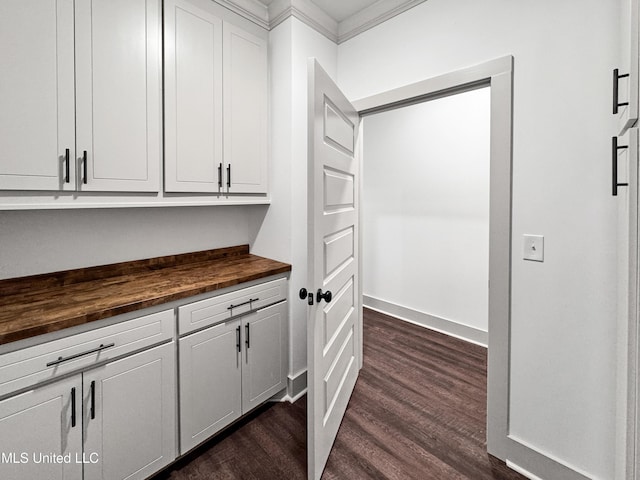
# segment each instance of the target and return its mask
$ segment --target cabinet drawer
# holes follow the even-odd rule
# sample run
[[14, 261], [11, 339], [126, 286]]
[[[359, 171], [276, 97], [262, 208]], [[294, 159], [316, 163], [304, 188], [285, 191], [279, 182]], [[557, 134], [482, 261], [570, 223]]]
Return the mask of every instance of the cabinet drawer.
[[285, 277], [276, 280], [249, 287], [244, 288], [211, 298], [179, 307], [178, 322], [179, 335], [183, 335], [190, 332], [263, 307], [277, 302], [286, 298], [287, 294], [287, 281]]
[[61, 339], [9, 353], [0, 356], [0, 397], [13, 392], [76, 370], [87, 368], [97, 363], [153, 345], [172, 338], [174, 334], [174, 310], [167, 310]]

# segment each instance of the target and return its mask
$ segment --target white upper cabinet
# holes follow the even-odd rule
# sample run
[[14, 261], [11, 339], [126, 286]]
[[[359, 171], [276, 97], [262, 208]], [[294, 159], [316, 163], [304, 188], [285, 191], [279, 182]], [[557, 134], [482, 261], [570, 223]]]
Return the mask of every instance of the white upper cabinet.
[[0, 93], [0, 147], [2, 154], [0, 165], [0, 189], [37, 190], [60, 190], [75, 189], [75, 169], [73, 162], [75, 155], [74, 90], [74, 21], [73, 0], [1, 0], [0, 5]]
[[[17, 190], [35, 193], [3, 194], [3, 206], [16, 207], [111, 205], [246, 203], [268, 203], [268, 32], [209, 0], [4, 0], [0, 2], [0, 137], [0, 190]], [[92, 195], [91, 192], [149, 192], [157, 195]], [[83, 195], [57, 195], [61, 191], [88, 193]], [[49, 197], [34, 191], [49, 191]]]
[[222, 186], [222, 123], [223, 117], [222, 94], [222, 20], [210, 12], [199, 8], [186, 0], [165, 0], [164, 5], [164, 64], [165, 94], [165, 192], [197, 192], [218, 193]]
[[268, 112], [267, 107], [268, 89], [267, 44], [265, 40], [249, 33], [225, 21], [224, 27], [223, 52], [224, 64], [223, 68], [224, 78], [224, 156], [226, 164], [225, 185], [229, 193], [267, 193], [267, 184]]
[[160, 94], [161, 60], [160, 0], [76, 0], [76, 116], [77, 152], [80, 180], [77, 186], [84, 191], [158, 191], [161, 141], [161, 98]]
[[0, 4], [0, 69], [0, 146], [4, 157], [0, 164], [0, 189], [23, 190], [158, 191], [161, 148], [161, 51], [160, 0], [3, 0]]
[[639, 44], [640, 40], [639, 27], [639, 0], [622, 0], [621, 9], [621, 23], [620, 27], [621, 33], [621, 62], [619, 68], [613, 71], [613, 114], [618, 116], [619, 128], [619, 135], [623, 135], [627, 129], [635, 125], [638, 119], [639, 99]]
[[168, 0], [164, 2], [165, 156], [165, 192], [234, 193], [267, 194], [268, 81], [267, 44], [266, 38], [258, 36], [228, 21], [224, 9], [215, 3], [196, 0]]

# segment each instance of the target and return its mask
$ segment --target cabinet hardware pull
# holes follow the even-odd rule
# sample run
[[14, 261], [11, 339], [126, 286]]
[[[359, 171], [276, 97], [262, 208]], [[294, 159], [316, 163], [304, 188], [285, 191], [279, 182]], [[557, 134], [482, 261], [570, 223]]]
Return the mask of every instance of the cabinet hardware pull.
[[332, 299], [332, 293], [331, 291], [327, 291], [323, 293], [321, 289], [317, 290], [316, 298], [316, 302], [319, 303], [323, 299], [327, 302], [325, 303], [330, 303]]
[[260, 299], [257, 297], [253, 299], [249, 299], [248, 301], [243, 302], [239, 304], [233, 305], [233, 304], [226, 308], [229, 310], [233, 310], [235, 308], [249, 304], [251, 305], [252, 302], [257, 301]]
[[83, 152], [83, 173], [84, 171], [83, 180], [83, 184], [87, 184], [87, 152], [85, 149]]
[[629, 106], [628, 102], [618, 102], [619, 94], [619, 79], [629, 77], [629, 74], [625, 74], [619, 75], [619, 69], [613, 69], [613, 113], [615, 116], [618, 112], [618, 107], [623, 106]]
[[223, 167], [222, 163], [220, 163], [218, 169], [218, 187], [221, 188], [223, 187], [222, 172]]
[[231, 167], [230, 163], [227, 167], [227, 187], [230, 188], [231, 186]]
[[71, 425], [72, 428], [76, 426], [76, 389], [74, 386], [71, 390]]
[[111, 343], [107, 345], [102, 344], [98, 347], [94, 349], [67, 357], [59, 357], [57, 360], [47, 363], [46, 366], [49, 367], [68, 361], [84, 356], [114, 347], [116, 343]]
[[91, 419], [95, 419], [95, 381], [92, 381], [91, 384], [90, 388], [91, 400], [90, 413], [90, 417]]
[[246, 334], [246, 340], [245, 340], [247, 351], [250, 347], [250, 325], [248, 322], [245, 326]]
[[236, 329], [236, 344], [238, 353], [242, 352], [241, 351], [240, 331], [240, 327], [239, 325]]
[[628, 186], [628, 183], [618, 183], [618, 171], [617, 156], [618, 150], [626, 149], [629, 147], [625, 145], [623, 146], [618, 146], [618, 137], [614, 136], [612, 139], [612, 195], [617, 197], [618, 193], [618, 186]]
[[65, 149], [65, 183], [69, 183], [70, 181], [70, 149], [66, 148], [68, 149]]

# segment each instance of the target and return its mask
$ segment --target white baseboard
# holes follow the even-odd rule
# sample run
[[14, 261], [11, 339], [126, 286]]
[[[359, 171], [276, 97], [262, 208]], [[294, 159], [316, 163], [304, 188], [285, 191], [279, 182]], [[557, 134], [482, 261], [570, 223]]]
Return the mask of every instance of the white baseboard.
[[520, 467], [507, 459], [506, 462], [507, 467], [519, 473], [527, 478], [531, 480], [544, 480], [539, 477], [531, 473], [524, 469], [525, 468]]
[[287, 395], [286, 399], [292, 403], [293, 403], [297, 400], [307, 392], [307, 371], [308, 370], [304, 369], [293, 375], [289, 375], [287, 379]]
[[306, 387], [304, 390], [299, 393], [294, 397], [292, 397], [288, 395], [283, 399], [283, 401], [287, 401], [290, 403], [294, 403], [308, 392], [307, 391]]
[[399, 305], [367, 295], [363, 295], [363, 306], [382, 313], [387, 314], [405, 321], [437, 331], [484, 347], [488, 346], [488, 332], [432, 315]]
[[[533, 480], [553, 480], [557, 479], [570, 480], [603, 480], [598, 477], [591, 474], [574, 465], [570, 464], [563, 460], [510, 433], [508, 437], [510, 441], [509, 450], [510, 450], [505, 459], [507, 466], [527, 477]], [[531, 473], [534, 470], [536, 474]], [[515, 459], [516, 463], [511, 459]]]

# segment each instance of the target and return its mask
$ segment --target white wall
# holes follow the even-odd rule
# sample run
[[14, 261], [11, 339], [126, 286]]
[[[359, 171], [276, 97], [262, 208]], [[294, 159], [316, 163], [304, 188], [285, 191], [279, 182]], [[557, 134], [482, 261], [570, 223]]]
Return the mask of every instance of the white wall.
[[[294, 17], [290, 17], [270, 32], [271, 75], [272, 147], [272, 174], [278, 175], [273, 188], [272, 204], [252, 243], [253, 253], [287, 261], [293, 265], [290, 280], [290, 375], [295, 376], [306, 371], [307, 362], [306, 345], [306, 303], [298, 299], [298, 290], [302, 287], [307, 287], [307, 76], [307, 57], [316, 57], [331, 76], [335, 77], [337, 66], [337, 45]], [[255, 215], [258, 219], [261, 215], [256, 207]], [[257, 227], [254, 221], [252, 228]]]
[[130, 208], [67, 210], [0, 211], [0, 278], [9, 278], [92, 266], [249, 243], [248, 208], [242, 206], [232, 207], [217, 206], [211, 207]]
[[363, 220], [363, 291], [364, 295], [486, 332], [488, 324], [489, 181], [490, 89], [480, 89], [366, 117], [364, 121]]
[[[346, 42], [339, 46], [339, 83], [349, 98], [355, 99], [510, 54], [515, 56], [514, 91], [512, 322], [510, 409], [510, 432], [512, 436], [594, 478], [613, 479], [615, 387], [616, 249], [616, 200], [610, 196], [610, 136], [615, 132], [610, 107], [611, 71], [617, 58], [617, 3], [598, 0], [525, 0], [514, 2], [499, 0], [430, 0]], [[522, 261], [522, 235], [526, 233], [545, 235], [545, 263]]]
[[270, 106], [270, 162], [268, 174], [269, 189], [271, 196], [271, 204], [265, 212], [265, 207], [259, 206], [252, 207], [250, 227], [252, 236], [251, 249], [253, 253], [285, 262], [291, 263], [292, 216], [291, 211], [291, 156], [292, 142], [291, 119], [292, 102], [291, 89], [291, 21], [287, 20], [271, 31], [269, 35]]

